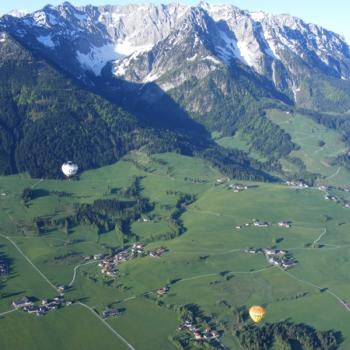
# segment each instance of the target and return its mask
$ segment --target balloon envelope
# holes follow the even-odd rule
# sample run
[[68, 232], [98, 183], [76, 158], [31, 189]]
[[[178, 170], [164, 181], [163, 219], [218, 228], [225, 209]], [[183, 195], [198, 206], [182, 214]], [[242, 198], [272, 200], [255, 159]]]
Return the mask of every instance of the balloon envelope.
[[74, 162], [69, 161], [69, 162], [64, 163], [61, 168], [64, 175], [68, 177], [71, 177], [75, 175], [78, 171], [78, 165], [73, 163]]
[[256, 323], [260, 322], [263, 318], [265, 316], [266, 312], [265, 308], [264, 308], [261, 306], [251, 306], [249, 310], [249, 314], [252, 320]]

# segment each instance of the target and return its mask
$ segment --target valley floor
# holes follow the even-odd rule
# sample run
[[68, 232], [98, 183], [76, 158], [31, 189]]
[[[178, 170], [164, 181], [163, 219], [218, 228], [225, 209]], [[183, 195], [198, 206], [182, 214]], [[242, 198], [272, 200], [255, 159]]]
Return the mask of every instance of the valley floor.
[[[238, 342], [233, 332], [238, 322], [237, 314], [240, 309], [255, 304], [264, 305], [268, 311], [264, 322], [276, 322], [283, 320], [307, 324], [319, 330], [337, 330], [342, 332], [344, 339], [340, 349], [350, 349], [350, 310], [350, 277], [348, 272], [350, 255], [350, 209], [330, 200], [325, 200], [325, 193], [317, 188], [298, 189], [279, 184], [243, 182], [249, 188], [236, 193], [228, 186], [237, 182], [225, 179], [204, 161], [173, 154], [166, 154], [149, 157], [142, 153], [135, 153], [114, 165], [83, 173], [78, 181], [60, 181], [31, 179], [25, 175], [0, 177], [0, 254], [8, 260], [9, 274], [0, 280], [0, 349], [138, 349], [179, 349], [179, 340], [188, 341], [191, 349], [203, 349], [203, 343], [195, 341], [192, 332], [178, 329], [184, 308], [199, 310], [200, 317], [210, 319], [211, 327], [219, 331], [220, 337], [211, 345], [219, 349], [240, 349]], [[33, 219], [40, 217], [60, 218], [72, 214], [75, 203], [91, 203], [97, 199], [115, 197], [116, 189], [129, 187], [135, 176], [141, 176], [142, 195], [155, 203], [154, 210], [140, 220], [132, 223], [130, 236], [126, 238], [118, 229], [99, 235], [91, 224], [72, 227], [68, 232], [62, 228], [54, 228], [39, 235], [33, 229]], [[142, 256], [120, 263], [115, 279], [102, 276], [98, 260], [84, 261], [84, 257], [100, 253], [109, 255], [113, 248], [137, 242], [145, 243], [145, 251], [151, 251], [161, 246], [168, 249], [161, 257]], [[65, 298], [74, 303], [39, 317], [12, 308], [11, 303], [25, 295], [39, 299], [56, 297], [60, 285], [66, 286]], [[181, 194], [195, 195], [197, 200], [185, 207], [180, 217], [185, 231], [171, 240], [166, 234], [172, 230], [170, 217]], [[287, 270], [268, 261], [262, 249], [286, 250], [297, 264]], [[102, 319], [102, 312], [107, 308], [117, 308], [124, 311], [120, 317]], [[21, 197], [24, 188], [31, 188], [36, 195], [28, 204], [22, 202]], [[350, 201], [349, 192], [337, 192], [333, 194]], [[291, 222], [290, 228], [279, 227], [278, 222]], [[267, 228], [253, 225], [257, 222], [268, 222]], [[162, 295], [157, 291], [165, 286], [169, 289]]]

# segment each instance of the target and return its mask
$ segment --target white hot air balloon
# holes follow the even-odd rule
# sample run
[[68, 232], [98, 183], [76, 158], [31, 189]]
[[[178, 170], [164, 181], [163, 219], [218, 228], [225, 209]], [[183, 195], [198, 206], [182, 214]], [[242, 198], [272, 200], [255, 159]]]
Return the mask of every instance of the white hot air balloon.
[[61, 169], [64, 175], [69, 178], [77, 174], [78, 170], [78, 165], [70, 161], [68, 161], [62, 165]]

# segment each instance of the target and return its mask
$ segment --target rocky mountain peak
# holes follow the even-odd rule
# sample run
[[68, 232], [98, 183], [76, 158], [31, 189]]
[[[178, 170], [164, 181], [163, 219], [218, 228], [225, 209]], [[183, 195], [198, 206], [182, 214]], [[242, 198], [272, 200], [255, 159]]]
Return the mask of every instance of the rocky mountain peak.
[[[179, 60], [184, 60], [193, 66], [193, 63], [208, 57], [214, 65], [224, 64], [228, 67], [236, 65], [243, 65], [254, 74], [258, 74], [272, 82], [276, 88], [292, 96], [296, 101], [302, 78], [317, 73], [344, 80], [350, 79], [350, 51], [348, 45], [341, 36], [314, 24], [309, 24], [298, 18], [287, 15], [273, 15], [263, 12], [250, 12], [231, 5], [212, 5], [204, 1], [193, 7], [179, 4], [156, 5], [152, 4], [140, 5], [116, 5], [75, 7], [69, 1], [55, 7], [50, 5], [23, 17], [3, 16], [0, 21], [0, 26], [28, 46], [43, 54], [79, 78], [92, 74], [99, 77], [108, 63], [112, 63], [113, 68], [110, 74], [140, 82], [154, 81], [173, 69]], [[183, 55], [174, 54], [174, 48], [181, 51]]]

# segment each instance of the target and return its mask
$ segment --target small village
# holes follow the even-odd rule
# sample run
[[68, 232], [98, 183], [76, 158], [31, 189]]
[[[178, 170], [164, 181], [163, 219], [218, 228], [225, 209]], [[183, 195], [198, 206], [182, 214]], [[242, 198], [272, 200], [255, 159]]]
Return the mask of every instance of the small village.
[[245, 252], [251, 254], [264, 254], [269, 264], [273, 266], [277, 266], [285, 270], [289, 269], [297, 264], [297, 262], [293, 256], [292, 257], [291, 253], [286, 250], [282, 250], [267, 248], [260, 248], [256, 249], [252, 248], [249, 248], [245, 250]]
[[[275, 224], [265, 221], [264, 221], [257, 219], [252, 219], [252, 220], [248, 222], [241, 225], [238, 225], [234, 228], [238, 230], [239, 230], [246, 227], [252, 226], [260, 228], [266, 228], [271, 226]], [[292, 222], [290, 221], [279, 221], [276, 225], [281, 228], [289, 228], [292, 226]]]
[[66, 301], [62, 295], [56, 297], [52, 300], [44, 299], [38, 304], [35, 304], [31, 299], [26, 296], [18, 300], [12, 302], [13, 309], [21, 310], [29, 314], [34, 314], [37, 316], [41, 316], [45, 315], [49, 312], [72, 304], [72, 301]]
[[222, 178], [220, 178], [216, 179], [215, 184], [215, 186], [219, 186], [222, 185], [229, 190], [233, 191], [235, 193], [239, 193], [252, 188], [259, 187], [255, 185], [249, 185], [238, 183], [230, 183], [230, 178], [226, 177]]
[[[47, 299], [40, 300], [42, 301], [35, 303], [31, 299], [26, 296], [18, 300], [13, 301], [12, 305], [14, 309], [22, 311], [29, 314], [33, 314], [37, 316], [45, 316], [48, 312], [62, 308], [70, 305], [74, 303], [71, 301], [66, 301], [63, 295], [59, 295], [51, 300]], [[108, 308], [102, 312], [102, 317], [105, 319], [111, 317], [117, 317], [122, 315], [123, 311], [119, 309]]]
[[115, 277], [118, 271], [118, 265], [124, 262], [134, 259], [138, 257], [144, 257], [148, 256], [154, 258], [159, 258], [169, 250], [164, 247], [160, 247], [146, 252], [144, 243], [134, 243], [131, 247], [124, 250], [113, 255], [109, 255], [97, 254], [90, 256], [85, 257], [85, 261], [95, 260], [100, 262], [97, 264], [100, 268], [103, 275], [110, 277]]
[[319, 190], [325, 193], [324, 198], [326, 200], [332, 201], [339, 204], [342, 204], [344, 208], [350, 208], [350, 203], [349, 201], [339, 197], [335, 195], [332, 195], [328, 192], [332, 190], [337, 190], [343, 192], [350, 192], [350, 189], [348, 188], [339, 187], [325, 186], [324, 185], [318, 187]]
[[290, 187], [304, 189], [309, 188], [309, 184], [308, 186], [305, 182], [301, 181], [286, 181], [285, 184]]
[[203, 330], [192, 322], [188, 320], [183, 321], [178, 328], [178, 330], [184, 330], [190, 332], [193, 336], [195, 340], [200, 341], [206, 341], [208, 342], [218, 340], [220, 336], [219, 332], [210, 328], [206, 328]]

